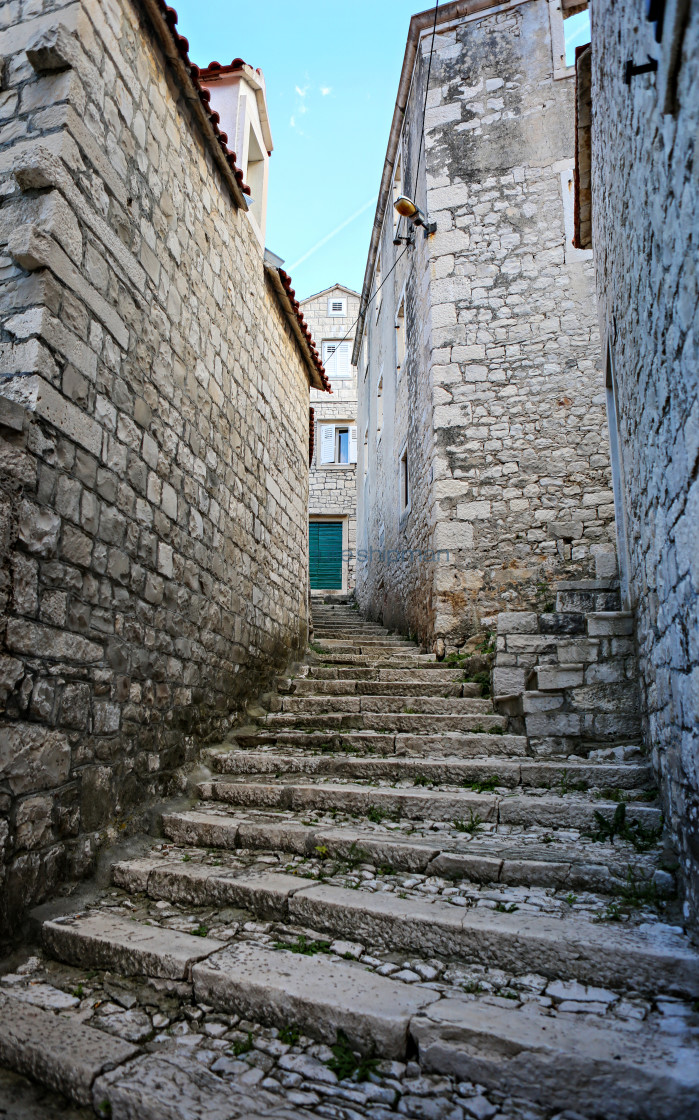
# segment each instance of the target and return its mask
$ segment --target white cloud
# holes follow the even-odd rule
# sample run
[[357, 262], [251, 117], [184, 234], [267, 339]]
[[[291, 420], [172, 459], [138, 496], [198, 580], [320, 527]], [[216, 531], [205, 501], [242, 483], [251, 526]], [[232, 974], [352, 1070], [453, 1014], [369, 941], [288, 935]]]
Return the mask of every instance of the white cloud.
[[332, 87], [326, 86], [321, 86], [320, 89], [321, 95], [324, 97], [330, 94], [332, 90]]

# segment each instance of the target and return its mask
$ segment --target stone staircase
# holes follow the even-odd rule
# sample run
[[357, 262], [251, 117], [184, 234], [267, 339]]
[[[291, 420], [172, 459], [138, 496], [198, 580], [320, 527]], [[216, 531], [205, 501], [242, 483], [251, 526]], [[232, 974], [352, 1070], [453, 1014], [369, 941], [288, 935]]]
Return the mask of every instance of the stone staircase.
[[[695, 1117], [699, 1075], [699, 955], [678, 925], [673, 877], [650, 765], [639, 749], [635, 723], [602, 724], [593, 697], [616, 657], [630, 673], [621, 613], [564, 587], [554, 617], [522, 614], [500, 616], [495, 705], [482, 683], [468, 681], [458, 655], [440, 663], [403, 638], [362, 620], [349, 603], [314, 603], [315, 640], [306, 665], [280, 684], [264, 713], [207, 753], [194, 805], [164, 813], [161, 839], [113, 865], [110, 885], [37, 911], [42, 950], [1, 979], [0, 1061], [108, 1117], [288, 1117], [545, 1120], [548, 1116], [664, 1120]], [[580, 716], [538, 729], [529, 719], [542, 712]]]

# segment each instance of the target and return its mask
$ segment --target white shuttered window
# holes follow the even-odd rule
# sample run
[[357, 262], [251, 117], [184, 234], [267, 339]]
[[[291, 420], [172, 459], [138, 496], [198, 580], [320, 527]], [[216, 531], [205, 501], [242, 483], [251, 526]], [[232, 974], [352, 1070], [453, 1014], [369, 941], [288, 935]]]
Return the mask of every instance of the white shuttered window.
[[325, 369], [329, 377], [351, 377], [350, 367], [351, 350], [349, 340], [341, 343], [331, 341], [322, 341], [322, 358]]
[[320, 464], [336, 463], [340, 465], [357, 462], [357, 426], [347, 423], [329, 424], [320, 424]]

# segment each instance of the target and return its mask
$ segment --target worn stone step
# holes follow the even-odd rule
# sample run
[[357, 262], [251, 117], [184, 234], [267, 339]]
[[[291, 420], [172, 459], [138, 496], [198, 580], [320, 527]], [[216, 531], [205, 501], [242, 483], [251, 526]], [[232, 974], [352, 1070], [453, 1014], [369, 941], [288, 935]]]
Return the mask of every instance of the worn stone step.
[[100, 912], [88, 913], [84, 915], [68, 916], [42, 922], [41, 930], [44, 949], [59, 959], [85, 967], [114, 969], [125, 975], [136, 975], [140, 974], [177, 980], [190, 980], [192, 964], [221, 948], [221, 943], [205, 937], [199, 937], [155, 926], [142, 925]]
[[[368, 712], [386, 714], [405, 714], [466, 715], [493, 714], [492, 700], [478, 698], [444, 697], [430, 697], [419, 694], [411, 696], [399, 694], [392, 696], [385, 695], [337, 696], [286, 696], [281, 699], [281, 709], [283, 713], [326, 714]], [[411, 713], [406, 713], [405, 709], [410, 709]]]
[[369, 758], [327, 753], [303, 756], [273, 752], [243, 752], [228, 745], [209, 749], [204, 756], [216, 773], [231, 774], [291, 772], [373, 779], [405, 780], [417, 777], [454, 784], [475, 783], [497, 778], [496, 786], [512, 789], [521, 786], [542, 791], [558, 787], [557, 792], [564, 797], [570, 792], [584, 792], [590, 788], [612, 790], [643, 790], [654, 787], [654, 776], [649, 763], [607, 763], [522, 761], [506, 759], [464, 761], [456, 759], [406, 758]]
[[414, 734], [456, 731], [491, 731], [495, 729], [505, 730], [508, 722], [507, 716], [490, 713], [476, 715], [462, 714], [442, 715], [400, 714], [365, 711], [356, 713], [269, 713], [264, 720], [264, 726], [281, 730], [293, 727], [297, 729], [320, 730], [345, 729], [402, 732]]
[[[439, 838], [416, 840], [396, 834], [378, 835], [349, 824], [336, 828], [305, 825], [297, 820], [247, 819], [203, 809], [163, 815], [162, 824], [164, 835], [178, 845], [231, 850], [239, 848], [289, 852], [297, 855], [313, 857], [320, 846], [326, 849], [329, 858], [341, 860], [356, 857], [358, 852], [376, 865], [412, 872], [425, 873], [482, 884], [496, 883], [606, 892], [616, 890], [627, 882], [628, 860], [625, 854], [607, 850], [596, 860], [573, 844], [557, 844], [554, 854], [547, 845], [488, 844], [440, 832]], [[656, 867], [653, 857], [639, 855], [633, 860], [638, 873], [650, 879]]]
[[342, 750], [354, 754], [401, 755], [423, 757], [459, 757], [463, 758], [520, 757], [526, 755], [527, 741], [525, 736], [506, 734], [500, 735], [472, 732], [447, 732], [435, 735], [423, 734], [365, 732], [349, 730], [301, 731], [292, 728], [273, 731], [265, 728], [255, 732], [243, 734], [236, 732], [233, 742], [245, 749], [258, 749], [262, 746], [291, 747], [306, 751]]
[[[585, 920], [579, 916], [563, 918], [528, 912], [505, 913], [483, 908], [460, 909], [443, 902], [400, 897], [391, 893], [352, 890], [276, 873], [251, 873], [198, 864], [149, 859], [121, 863], [114, 879], [127, 890], [147, 892], [150, 897], [203, 905], [243, 905], [258, 914], [283, 917], [302, 926], [395, 951], [406, 948], [424, 955], [455, 956], [467, 961], [505, 969], [517, 976], [531, 971], [555, 979], [576, 979], [588, 984], [654, 994], [660, 991], [696, 999], [699, 994], [699, 955], [680, 930], [659, 923], [629, 928]], [[119, 959], [123, 952], [118, 946], [113, 964], [121, 969]], [[63, 942], [63, 953], [69, 953], [72, 942]]]
[[[310, 666], [305, 680], [374, 682], [453, 683], [461, 683], [463, 674], [453, 668], [445, 668], [435, 661], [408, 667], [395, 667], [391, 664], [386, 667], [358, 667]], [[479, 687], [471, 682], [463, 682], [475, 688]]]
[[291, 695], [298, 697], [343, 696], [426, 697], [467, 697], [475, 699], [481, 699], [480, 685], [472, 682], [438, 680], [433, 682], [408, 679], [394, 681], [350, 679], [320, 679], [313, 677], [294, 680], [291, 684]]
[[587, 631], [589, 638], [599, 638], [623, 636], [632, 636], [634, 632], [634, 612], [614, 611], [586, 612]]
[[529, 1004], [514, 1011], [480, 1001], [444, 999], [412, 1018], [410, 1032], [418, 1048], [422, 1068], [478, 1083], [515, 1097], [536, 1101], [546, 1108], [565, 1108], [567, 1114], [604, 1116], [620, 1120], [694, 1120], [699, 1096], [699, 1052], [683, 1039], [650, 1030], [637, 1023], [634, 1031], [580, 1022], [576, 1016], [548, 1016]]
[[[219, 780], [201, 782], [197, 787], [200, 798], [241, 806], [284, 809], [295, 811], [335, 811], [365, 815], [372, 811], [403, 818], [441, 821], [468, 818], [472, 812], [485, 822], [513, 825], [594, 829], [599, 816], [611, 822], [617, 809], [617, 803], [601, 800], [586, 800], [578, 795], [565, 797], [531, 796], [520, 792], [508, 795], [482, 794], [456, 789], [449, 791], [415, 790], [354, 784], [311, 783], [299, 781], [252, 782]], [[626, 805], [627, 822], [636, 821], [647, 829], [659, 829], [662, 819], [660, 808], [632, 802]]]
[[81, 1105], [92, 1105], [92, 1084], [104, 1072], [125, 1063], [138, 1052], [138, 1048], [120, 1039], [66, 1017], [0, 992], [0, 1065], [30, 1078]]
[[406, 1055], [410, 1022], [413, 1015], [435, 1002], [435, 992], [410, 986], [366, 972], [362, 966], [327, 960], [323, 956], [307, 957], [281, 950], [272, 950], [244, 943], [232, 944], [221, 953], [193, 967], [194, 993], [200, 1002], [270, 1025], [283, 1026], [293, 1022], [310, 1036], [326, 1042], [334, 1040], [339, 1030], [343, 1031], [354, 1047], [365, 1054], [378, 1053], [388, 1058], [401, 1059]]

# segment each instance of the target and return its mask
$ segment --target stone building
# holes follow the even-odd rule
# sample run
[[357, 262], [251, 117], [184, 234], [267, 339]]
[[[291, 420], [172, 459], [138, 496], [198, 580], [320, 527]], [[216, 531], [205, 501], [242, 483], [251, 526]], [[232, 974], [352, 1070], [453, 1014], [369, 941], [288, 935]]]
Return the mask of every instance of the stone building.
[[354, 588], [356, 543], [357, 371], [351, 359], [354, 342], [354, 329], [359, 309], [359, 294], [339, 283], [302, 301], [303, 314], [320, 349], [324, 366], [332, 388], [332, 396], [321, 390], [311, 389], [314, 431], [309, 488], [310, 590], [349, 592]]
[[2, 597], [0, 783], [3, 919], [9, 923], [60, 879], [86, 874], [103, 839], [128, 827], [140, 805], [174, 786], [181, 767], [196, 757], [198, 742], [226, 727], [246, 695], [252, 695], [306, 642], [308, 385], [324, 389], [324, 371], [287, 275], [264, 252], [264, 202], [271, 146], [262, 75], [240, 61], [202, 73], [190, 61], [172, 9], [157, 0], [12, 0], [0, 7], [0, 54], [4, 63], [0, 110], [0, 590]]
[[686, 912], [696, 920], [699, 913], [699, 498], [699, 338], [698, 334], [699, 194], [695, 146], [699, 128], [699, 7], [688, 0], [670, 0], [650, 12], [661, 19], [650, 23], [640, 5], [594, 3], [592, 48], [578, 58], [579, 176], [588, 193], [578, 215], [580, 244], [594, 246], [618, 519], [620, 571], [627, 606], [635, 613], [645, 737], [659, 775], [667, 818], [678, 845], [687, 888]]
[[[502, 609], [546, 606], [553, 579], [582, 577], [594, 571], [596, 558], [613, 550], [614, 512], [591, 251], [573, 246], [574, 189], [575, 67], [565, 65], [564, 18], [586, 6], [554, 0], [525, 0], [509, 3], [447, 3], [434, 10], [412, 17], [368, 258], [353, 358], [359, 365], [358, 601], [374, 617], [413, 633], [430, 646], [438, 638], [456, 646]], [[411, 197], [427, 217], [421, 227], [399, 216], [392, 203], [403, 194]]]

